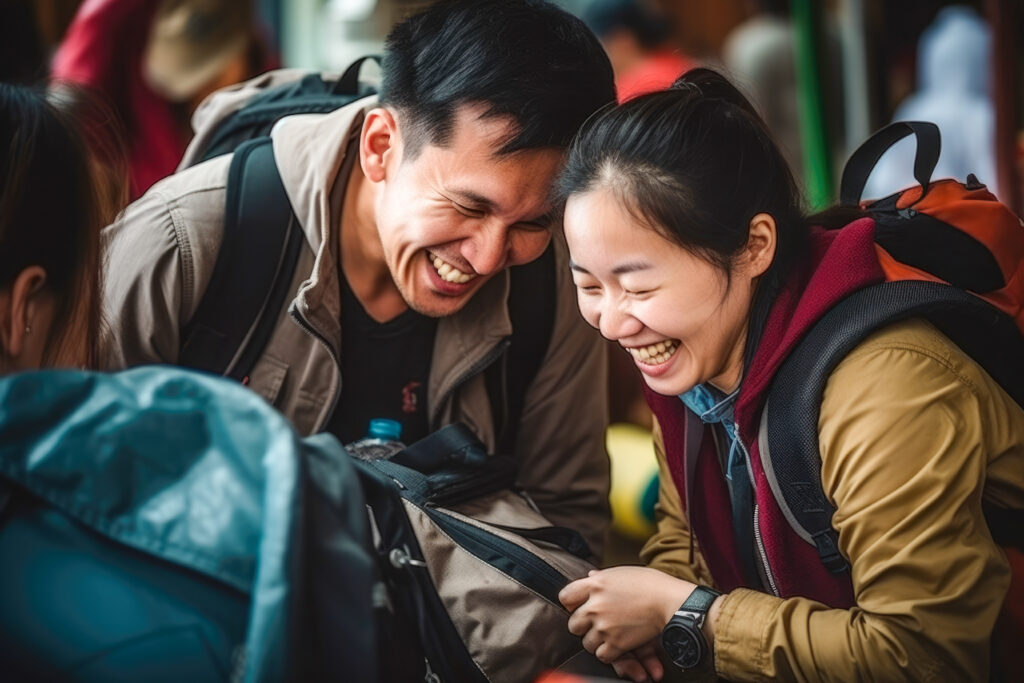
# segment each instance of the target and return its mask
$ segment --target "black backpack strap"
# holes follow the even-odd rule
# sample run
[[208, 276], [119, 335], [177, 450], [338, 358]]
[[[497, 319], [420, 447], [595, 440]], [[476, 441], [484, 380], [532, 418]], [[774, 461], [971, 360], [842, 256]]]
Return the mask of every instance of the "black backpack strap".
[[914, 176], [923, 189], [927, 190], [941, 151], [941, 141], [938, 127], [932, 122], [894, 122], [876, 132], [852, 154], [844, 169], [841, 182], [840, 199], [841, 205], [854, 207], [858, 206], [864, 189], [871, 172], [884, 153], [897, 142], [910, 135], [915, 135], [917, 139], [917, 148], [914, 166]]
[[464, 423], [457, 422], [448, 425], [439, 430], [408, 446], [391, 458], [392, 461], [426, 474], [451, 466], [479, 466], [485, 464], [488, 458], [486, 448], [479, 439]]
[[510, 269], [510, 292], [508, 306], [513, 329], [507, 350], [499, 361], [492, 364], [486, 371], [485, 378], [497, 439], [497, 454], [514, 454], [521, 416], [525, 407], [525, 394], [538, 372], [549, 347], [554, 325], [556, 282], [554, 246], [553, 241], [541, 257], [530, 263]]
[[838, 537], [831, 523], [834, 509], [822, 490], [818, 427], [820, 408], [827, 379], [839, 362], [872, 332], [897, 321], [918, 317], [927, 318], [985, 369], [1018, 403], [1024, 406], [1024, 339], [1011, 318], [976, 296], [952, 286], [932, 282], [904, 281], [878, 284], [852, 294], [833, 308], [810, 330], [776, 373], [763, 414], [759, 447], [761, 461], [778, 504], [790, 525], [804, 540], [815, 545], [825, 567], [837, 574], [849, 568], [838, 549]]
[[209, 284], [193, 317], [182, 330], [178, 364], [245, 381], [269, 340], [278, 321], [278, 315], [289, 291], [295, 268], [305, 240], [300, 226], [294, 215], [275, 163], [270, 137], [245, 142], [234, 153], [228, 176], [223, 239]]
[[332, 86], [330, 89], [331, 94], [354, 96], [359, 96], [361, 93], [359, 80], [359, 76], [363, 65], [368, 62], [372, 62], [380, 66], [382, 65], [382, 58], [378, 55], [371, 54], [360, 57], [350, 64], [343, 73]]

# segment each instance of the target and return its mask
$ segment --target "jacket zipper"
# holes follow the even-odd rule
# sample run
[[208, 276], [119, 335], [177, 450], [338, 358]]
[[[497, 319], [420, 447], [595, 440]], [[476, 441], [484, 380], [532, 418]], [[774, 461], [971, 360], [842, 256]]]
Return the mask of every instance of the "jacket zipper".
[[774, 595], [780, 596], [767, 555], [764, 545], [759, 523], [759, 506], [755, 502], [754, 509], [754, 535], [757, 549], [765, 571], [765, 575], [769, 583], [769, 587]]
[[[766, 578], [772, 593], [778, 596], [779, 594], [769, 562], [760, 529], [759, 524], [759, 507], [756, 501], [756, 492], [754, 492], [755, 498], [753, 513], [753, 526], [755, 543], [758, 556], [762, 563], [764, 571], [764, 578]], [[745, 465], [752, 488], [755, 480], [749, 451], [742, 439], [737, 436], [737, 440], [742, 450], [744, 457]]]
[[[500, 357], [510, 345], [510, 339], [506, 337], [481, 359], [475, 363], [464, 373], [457, 380], [445, 394], [441, 396], [434, 408], [434, 415], [431, 416], [431, 424], [436, 425], [437, 419], [437, 415], [441, 409], [455, 392], [459, 388], [467, 381], [471, 378], [482, 372]], [[495, 434], [493, 438], [497, 439], [499, 435]]]
[[[323, 336], [317, 332], [309, 322], [305, 320], [299, 311], [297, 306], [293, 304], [290, 308], [289, 313], [292, 318], [306, 335], [316, 340], [326, 349], [332, 360], [337, 373], [339, 387], [334, 393], [332, 397], [329, 410], [325, 414], [329, 420], [335, 409], [340, 395], [341, 367], [339, 359], [331, 346]], [[317, 423], [314, 428], [318, 432], [323, 425]]]
[[494, 553], [499, 557], [508, 558], [517, 566], [524, 567], [529, 575], [511, 575], [511, 578], [544, 598], [556, 606], [561, 607], [556, 595], [569, 582], [564, 576], [548, 563], [522, 547], [491, 532], [457, 518], [437, 508], [422, 508], [439, 527], [451, 536], [458, 545], [480, 559], [490, 564], [489, 554]]

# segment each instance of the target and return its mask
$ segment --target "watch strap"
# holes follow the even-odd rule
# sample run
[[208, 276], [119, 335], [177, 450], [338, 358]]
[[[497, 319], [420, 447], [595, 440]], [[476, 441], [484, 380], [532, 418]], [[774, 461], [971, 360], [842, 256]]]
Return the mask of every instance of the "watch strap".
[[707, 613], [715, 599], [721, 595], [721, 593], [710, 588], [698, 585], [695, 589], [677, 611], [694, 612]]

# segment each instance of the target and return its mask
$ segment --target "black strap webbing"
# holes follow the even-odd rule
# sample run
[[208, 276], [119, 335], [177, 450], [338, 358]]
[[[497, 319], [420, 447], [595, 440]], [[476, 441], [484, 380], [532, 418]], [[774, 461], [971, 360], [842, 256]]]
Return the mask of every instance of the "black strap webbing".
[[234, 153], [227, 182], [224, 233], [212, 276], [197, 311], [183, 329], [178, 364], [244, 381], [269, 340], [288, 292], [304, 239], [277, 170], [270, 138], [261, 138], [244, 143]]
[[969, 355], [1019, 404], [1024, 406], [1024, 338], [1012, 319], [981, 299], [958, 288], [932, 282], [904, 281], [878, 284], [852, 294], [833, 308], [812, 328], [776, 373], [766, 406], [767, 450], [762, 445], [761, 456], [773, 492], [788, 521], [801, 536], [815, 544], [825, 566], [837, 574], [848, 567], [838, 550], [837, 535], [831, 524], [834, 509], [822, 490], [818, 427], [821, 402], [828, 377], [841, 360], [872, 332], [897, 321], [918, 317], [927, 318]]
[[426, 474], [451, 466], [479, 466], [486, 463], [488, 456], [485, 448], [478, 438], [464, 423], [458, 422], [448, 425], [405, 448], [391, 459], [394, 462]]
[[941, 147], [941, 142], [938, 126], [929, 122], [894, 122], [876, 132], [852, 154], [844, 169], [841, 182], [840, 199], [841, 205], [854, 207], [858, 205], [870, 174], [885, 152], [897, 142], [910, 135], [915, 135], [917, 139], [917, 147], [914, 166], [914, 177], [926, 192], [939, 158]]

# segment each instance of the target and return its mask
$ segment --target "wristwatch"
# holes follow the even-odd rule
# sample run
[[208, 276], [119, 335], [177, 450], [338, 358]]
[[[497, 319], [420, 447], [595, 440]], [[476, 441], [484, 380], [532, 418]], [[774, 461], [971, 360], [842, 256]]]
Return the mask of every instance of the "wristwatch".
[[666, 655], [677, 667], [684, 671], [691, 670], [705, 663], [710, 655], [710, 651], [702, 629], [708, 611], [714, 601], [721, 593], [703, 586], [698, 586], [674, 614], [662, 632], [662, 642]]

